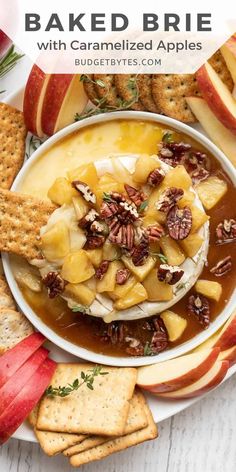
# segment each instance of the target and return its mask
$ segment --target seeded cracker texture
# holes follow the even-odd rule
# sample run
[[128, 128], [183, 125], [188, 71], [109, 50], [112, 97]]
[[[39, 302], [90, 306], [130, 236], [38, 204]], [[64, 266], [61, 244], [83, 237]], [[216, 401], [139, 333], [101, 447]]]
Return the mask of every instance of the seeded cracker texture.
[[84, 90], [86, 94], [89, 99], [94, 105], [98, 105], [99, 96], [98, 95], [94, 82], [94, 76], [91, 74], [87, 74], [84, 79], [83, 84]]
[[152, 90], [151, 86], [152, 82], [152, 75], [150, 74], [139, 74], [137, 78], [137, 85], [138, 87], [140, 100], [146, 110], [155, 113], [159, 113], [160, 111], [155, 102], [152, 95]]
[[25, 153], [25, 140], [27, 132], [24, 122], [23, 113], [6, 104], [0, 102], [0, 187], [9, 190], [15, 178], [23, 164]]
[[29, 260], [40, 257], [40, 228], [46, 224], [49, 217], [56, 208], [53, 204], [45, 200], [41, 200], [33, 197], [0, 189], [0, 231], [1, 235], [0, 242], [0, 251], [10, 252], [24, 257]]
[[66, 433], [48, 432], [44, 431], [40, 431], [36, 429], [35, 434], [38, 440], [40, 445], [43, 450], [47, 455], [52, 456], [59, 453], [64, 451], [64, 450], [73, 446], [85, 440], [88, 436], [80, 434], [81, 435]]
[[13, 347], [23, 339], [33, 333], [33, 327], [24, 315], [14, 310], [5, 308], [0, 310], [0, 354], [2, 354]]
[[[137, 390], [134, 394], [130, 402], [130, 408], [128, 416], [126, 425], [124, 431], [124, 435], [130, 434], [134, 432], [142, 429], [146, 427], [148, 423], [147, 417], [145, 411], [145, 406], [146, 402], [144, 397], [142, 393]], [[92, 448], [108, 441], [116, 438], [109, 438], [102, 436], [91, 436], [81, 443], [77, 445], [70, 447], [62, 453], [66, 456], [71, 456]]]
[[[69, 396], [64, 398], [58, 397], [45, 397], [42, 401], [40, 405], [37, 423], [37, 429], [41, 430], [88, 434], [108, 435], [119, 435], [123, 434], [129, 411], [130, 401], [133, 395], [137, 374], [136, 369], [130, 368], [118, 368], [104, 367], [104, 370], [110, 373], [95, 378], [94, 383], [94, 390], [90, 390], [84, 383], [78, 391], [72, 392]], [[92, 365], [88, 364], [58, 364], [57, 368], [51, 382], [54, 387], [71, 383], [77, 378], [81, 378], [81, 371], [85, 372], [92, 369]]]
[[[104, 100], [105, 107], [106, 106], [111, 106], [109, 107], [119, 108], [121, 102], [121, 98], [118, 93], [116, 88], [115, 81], [115, 76], [112, 74], [94, 74], [94, 79], [96, 82], [96, 86], [95, 86], [99, 97], [102, 101]], [[103, 82], [104, 86], [101, 86]]]
[[132, 105], [130, 105], [130, 109], [140, 111], [144, 110], [144, 108], [140, 100], [138, 95], [137, 76], [133, 74], [119, 74], [115, 75], [115, 83], [117, 91], [119, 95], [124, 101]]
[[110, 440], [102, 445], [98, 446], [86, 451], [79, 454], [73, 455], [70, 459], [70, 464], [75, 467], [79, 467], [80, 465], [88, 463], [93, 461], [100, 460], [106, 457], [115, 452], [118, 452], [132, 446], [136, 445], [145, 441], [153, 439], [157, 437], [158, 433], [157, 428], [153, 420], [149, 407], [145, 403], [144, 408], [148, 422], [148, 426], [136, 432], [117, 438]]

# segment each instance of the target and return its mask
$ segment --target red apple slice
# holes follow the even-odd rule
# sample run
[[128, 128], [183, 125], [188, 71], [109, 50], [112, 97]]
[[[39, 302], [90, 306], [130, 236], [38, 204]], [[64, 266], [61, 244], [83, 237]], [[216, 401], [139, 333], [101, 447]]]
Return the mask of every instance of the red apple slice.
[[207, 348], [219, 347], [221, 351], [226, 350], [236, 345], [236, 316], [234, 312], [227, 321], [220, 330], [219, 330], [212, 336], [210, 338], [195, 349], [194, 352], [205, 350]]
[[40, 347], [10, 378], [0, 389], [0, 416], [3, 412], [11, 403], [39, 367], [45, 360], [48, 355], [49, 351], [42, 347]]
[[236, 345], [228, 349], [221, 352], [220, 352], [219, 356], [219, 360], [225, 360], [229, 361], [229, 365], [230, 367], [236, 363]]
[[9, 379], [27, 360], [38, 348], [42, 345], [46, 338], [42, 334], [37, 332], [32, 334], [24, 339], [15, 346], [0, 357], [0, 387], [9, 380]]
[[194, 353], [189, 354], [163, 362], [152, 365], [139, 368], [138, 373], [137, 384], [144, 389], [154, 393], [170, 392], [182, 388], [195, 382], [207, 372], [212, 366], [215, 363], [220, 351], [219, 347], [214, 349], [208, 349]]
[[206, 100], [208, 105], [213, 112], [221, 123], [233, 133], [236, 134], [236, 102], [227, 87], [222, 81], [210, 64], [206, 63], [198, 71], [196, 75], [197, 81], [201, 92], [204, 99]]
[[80, 80], [80, 75], [66, 74], [52, 74], [48, 83], [43, 105], [42, 114], [42, 128], [44, 133], [50, 136], [59, 130], [74, 122], [75, 114], [78, 113], [82, 113], [88, 101], [87, 96], [84, 91], [83, 84]]
[[0, 59], [5, 55], [12, 44], [12, 40], [1, 30], [0, 31]]
[[24, 116], [25, 123], [28, 130], [39, 137], [43, 137], [44, 135], [41, 125], [41, 119], [43, 102], [46, 91], [47, 86], [50, 76], [49, 74], [45, 74], [35, 63], [31, 71], [25, 88], [23, 108]]
[[233, 163], [236, 167], [236, 136], [221, 123], [216, 117], [209, 107], [204, 99], [200, 97], [186, 97], [187, 102], [193, 113], [196, 117], [213, 142], [218, 146]]
[[236, 85], [236, 37], [232, 36], [221, 48], [221, 52], [225, 60], [227, 66], [230, 72], [233, 79], [233, 81]]
[[10, 437], [22, 423], [38, 402], [49, 384], [56, 367], [56, 363], [52, 359], [47, 359], [40, 366], [21, 391], [15, 398], [0, 417], [0, 445], [7, 441]]
[[220, 361], [222, 362], [217, 361], [207, 373], [203, 376], [196, 382], [184, 388], [175, 391], [157, 395], [164, 398], [173, 399], [183, 399], [195, 397], [199, 396], [209, 391], [214, 388], [222, 381], [226, 374], [228, 370], [229, 366], [229, 361]]

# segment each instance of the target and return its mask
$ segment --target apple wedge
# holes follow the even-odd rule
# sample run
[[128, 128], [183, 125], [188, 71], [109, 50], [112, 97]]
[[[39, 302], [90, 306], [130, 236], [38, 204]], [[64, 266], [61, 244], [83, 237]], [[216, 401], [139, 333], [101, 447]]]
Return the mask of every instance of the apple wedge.
[[0, 31], [0, 59], [5, 55], [12, 44], [12, 40], [1, 30]]
[[227, 40], [225, 44], [221, 47], [221, 52], [225, 60], [227, 66], [231, 74], [234, 84], [236, 84], [236, 37], [234, 36], [233, 36]]
[[189, 106], [193, 113], [196, 117], [204, 129], [211, 139], [225, 154], [236, 167], [236, 136], [229, 130], [219, 121], [211, 110], [206, 102], [202, 97], [193, 97], [187, 97], [186, 99]]
[[84, 91], [83, 84], [80, 80], [80, 75], [66, 74], [52, 74], [48, 83], [43, 105], [42, 114], [42, 129], [45, 134], [51, 136], [59, 130], [74, 122], [74, 120], [76, 113], [82, 113], [88, 101], [87, 96]]
[[196, 76], [199, 87], [203, 97], [206, 101], [208, 105], [220, 122], [233, 133], [236, 134], [236, 102], [227, 87], [222, 81], [218, 75], [209, 63], [206, 63], [197, 71]]
[[28, 381], [11, 403], [0, 416], [0, 445], [7, 441], [10, 437], [22, 423], [38, 402], [49, 384], [56, 367], [56, 363], [50, 359], [46, 359], [40, 366], [34, 374]]
[[196, 382], [188, 386], [175, 391], [170, 392], [159, 395], [157, 395], [163, 398], [173, 399], [183, 399], [196, 397], [201, 395], [209, 391], [214, 388], [222, 381], [226, 374], [228, 370], [229, 366], [229, 362], [225, 360], [223, 361], [218, 361], [213, 365], [209, 371]]
[[233, 347], [236, 345], [236, 316], [234, 312], [224, 325], [213, 335], [207, 340], [196, 348], [195, 348], [194, 352], [198, 352], [210, 348], [219, 347], [221, 351], [223, 351]]
[[218, 357], [220, 350], [218, 347], [213, 349], [208, 349], [195, 353], [189, 354], [163, 362], [152, 365], [139, 368], [138, 373], [137, 383], [140, 387], [153, 393], [161, 393], [174, 391], [189, 385], [195, 382], [207, 372], [208, 372], [216, 361]]
[[230, 367], [236, 363], [236, 345], [226, 350], [221, 351], [219, 355], [219, 360], [225, 360], [229, 361], [229, 365]]
[[26, 85], [24, 95], [23, 110], [25, 123], [28, 130], [35, 135], [39, 137], [43, 137], [44, 135], [41, 125], [41, 119], [43, 102], [47, 87], [50, 76], [49, 74], [45, 74], [35, 63], [29, 75]]
[[32, 355], [43, 343], [46, 339], [42, 334], [37, 332], [32, 334], [24, 339], [11, 349], [9, 350], [0, 357], [0, 389], [10, 378]]
[[49, 352], [46, 348], [40, 347], [10, 378], [0, 389], [0, 417], [4, 410], [8, 407], [24, 386], [43, 362], [44, 362]]

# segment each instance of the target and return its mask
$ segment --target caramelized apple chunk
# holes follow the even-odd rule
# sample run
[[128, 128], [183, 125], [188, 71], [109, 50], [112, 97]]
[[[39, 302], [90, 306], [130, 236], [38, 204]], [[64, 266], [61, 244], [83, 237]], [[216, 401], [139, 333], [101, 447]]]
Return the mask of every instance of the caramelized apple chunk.
[[160, 315], [162, 319], [163, 320], [168, 333], [168, 338], [170, 342], [173, 342], [180, 338], [185, 330], [187, 326], [187, 320], [183, 318], [177, 314], [169, 310], [167, 310]]
[[199, 183], [196, 187], [197, 192], [202, 203], [207, 210], [209, 210], [215, 206], [221, 199], [225, 194], [227, 191], [227, 183], [223, 180], [219, 178], [216, 176], [210, 176], [209, 178]]
[[122, 299], [117, 300], [114, 304], [114, 308], [117, 310], [123, 310], [129, 308], [142, 302], [146, 300], [147, 298], [147, 293], [144, 287], [141, 283], [138, 282], [132, 287]]
[[41, 236], [42, 246], [42, 250], [44, 255], [47, 260], [52, 262], [65, 257], [68, 253], [70, 249], [70, 239], [68, 227], [64, 221], [59, 221], [54, 225], [46, 232]]
[[92, 163], [88, 163], [90, 164], [83, 165], [75, 169], [68, 171], [67, 175], [70, 182], [76, 181], [80, 181], [85, 183], [93, 190], [97, 187], [98, 183], [98, 177], [96, 168], [94, 164]]
[[142, 155], [137, 159], [135, 167], [135, 171], [133, 175], [133, 178], [135, 182], [142, 184], [146, 183], [149, 175], [153, 170], [160, 167], [160, 163], [153, 157], [151, 157], [144, 155]]
[[68, 254], [65, 259], [62, 268], [61, 275], [63, 279], [73, 284], [77, 284], [87, 280], [91, 278], [95, 273], [95, 271], [86, 250], [81, 249], [81, 250], [74, 252]]
[[143, 281], [143, 285], [145, 288], [147, 292], [147, 296], [149, 301], [168, 301], [172, 299], [173, 297], [173, 290], [172, 286], [167, 284], [164, 282], [160, 282], [157, 277], [157, 270], [153, 269]]
[[121, 269], [124, 265], [119, 261], [113, 261], [109, 263], [108, 270], [107, 270], [102, 279], [97, 281], [97, 291], [98, 293], [109, 292], [113, 292], [115, 288], [116, 284], [116, 276], [117, 270]]
[[83, 305], [87, 306], [91, 305], [95, 298], [95, 292], [88, 287], [82, 283], [77, 284], [73, 284], [69, 283], [70, 284], [67, 284], [64, 291], [64, 295], [72, 299], [76, 302]]
[[199, 234], [195, 233], [196, 234], [191, 234], [186, 238], [184, 240], [180, 241], [180, 245], [183, 250], [188, 257], [194, 257], [201, 247], [203, 243], [204, 240], [203, 239]]
[[151, 270], [152, 270], [156, 263], [155, 259], [150, 256], [147, 259], [143, 265], [135, 266], [133, 263], [131, 258], [126, 256], [122, 256], [122, 260], [125, 265], [133, 274], [139, 281], [143, 281], [147, 276]]
[[189, 189], [192, 185], [192, 181], [190, 176], [183, 165], [177, 165], [175, 168], [170, 170], [165, 177], [165, 178], [162, 184], [165, 188], [175, 187], [176, 188], [180, 188], [185, 190], [189, 190]]
[[63, 177], [58, 177], [48, 191], [48, 198], [54, 203], [60, 206], [64, 204], [70, 204], [72, 200], [73, 197], [76, 196], [77, 192], [76, 191], [72, 186], [68, 179], [67, 179]]
[[168, 264], [171, 265], [179, 266], [180, 265], [184, 262], [185, 258], [185, 254], [184, 253], [180, 247], [177, 242], [170, 238], [170, 236], [166, 235], [161, 238], [159, 243], [162, 250], [167, 259]]
[[212, 281], [200, 279], [196, 282], [195, 287], [195, 291], [205, 296], [218, 302], [222, 294], [222, 286], [219, 282]]

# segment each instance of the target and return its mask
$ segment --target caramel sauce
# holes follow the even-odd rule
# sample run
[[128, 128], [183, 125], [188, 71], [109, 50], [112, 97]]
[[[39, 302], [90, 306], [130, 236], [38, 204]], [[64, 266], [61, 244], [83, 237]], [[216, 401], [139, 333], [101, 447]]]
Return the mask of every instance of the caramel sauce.
[[[93, 126], [74, 133], [45, 153], [25, 178], [20, 190], [26, 193], [46, 196], [48, 189], [57, 176], [66, 175], [66, 171], [88, 162], [103, 158], [110, 154], [121, 153], [140, 153], [155, 154], [157, 150], [157, 144], [161, 139], [164, 127], [155, 123], [117, 120], [113, 122]], [[36, 294], [25, 287], [22, 291], [26, 300], [42, 321], [63, 338], [73, 343], [99, 353], [115, 356], [125, 356], [123, 344], [113, 345], [101, 339], [107, 327], [103, 320], [82, 314], [72, 312], [67, 306], [66, 302], [59, 298], [50, 300], [45, 291]], [[229, 300], [235, 287], [236, 275], [235, 263], [236, 257], [236, 243], [221, 245], [215, 245], [215, 229], [218, 223], [224, 219], [236, 218], [235, 200], [236, 196], [235, 188], [214, 157], [210, 155], [211, 161], [211, 174], [215, 174], [227, 181], [228, 191], [213, 209], [206, 212], [210, 217], [210, 243], [208, 255], [208, 265], [204, 268], [200, 278], [217, 281], [222, 284], [223, 291], [219, 302], [210, 301], [211, 317], [211, 322], [220, 314]], [[170, 349], [192, 338], [203, 330], [197, 320], [187, 314], [186, 307], [190, 291], [170, 309], [187, 320], [187, 326], [181, 338], [169, 345]], [[146, 320], [126, 321], [130, 336], [140, 339], [144, 344], [150, 340], [150, 332], [144, 328]], [[210, 268], [227, 255], [232, 255], [233, 269], [223, 277], [217, 278], [210, 272]], [[188, 142], [198, 149], [204, 151], [203, 147], [187, 136], [180, 133], [174, 132], [174, 140]], [[46, 171], [46, 178], [40, 179], [40, 175], [45, 175]], [[37, 177], [37, 186], [33, 179]]]

